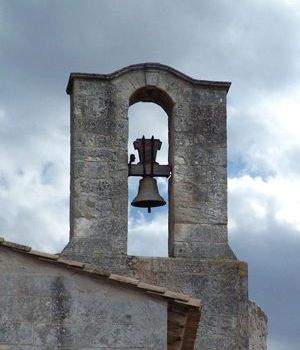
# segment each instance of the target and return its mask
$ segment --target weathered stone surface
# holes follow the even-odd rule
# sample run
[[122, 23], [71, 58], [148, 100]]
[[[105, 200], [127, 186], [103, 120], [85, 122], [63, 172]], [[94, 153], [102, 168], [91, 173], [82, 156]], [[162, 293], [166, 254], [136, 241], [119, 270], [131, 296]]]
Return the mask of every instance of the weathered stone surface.
[[218, 225], [200, 224], [182, 224], [178, 223], [176, 229], [176, 235], [173, 239], [179, 242], [201, 242], [206, 243], [210, 242], [217, 243], [228, 243], [227, 232], [227, 226], [222, 224]]
[[[67, 91], [71, 96], [71, 227], [70, 242], [63, 252], [63, 256], [95, 264], [103, 270], [132, 276], [145, 282], [164, 286], [175, 291], [201, 298], [205, 305], [195, 349], [200, 350], [261, 350], [257, 336], [251, 324], [259, 325], [260, 316], [254, 313], [249, 316], [247, 264], [237, 261], [228, 244], [227, 231], [227, 176], [226, 95], [229, 87], [228, 83], [196, 81], [168, 67], [157, 64], [145, 64], [126, 68], [110, 75], [72, 75]], [[127, 234], [127, 156], [127, 137], [128, 123], [127, 114], [129, 105], [140, 101], [153, 102], [161, 106], [169, 116], [169, 146], [172, 175], [169, 181], [169, 258], [146, 258], [126, 256]]]
[[253, 302], [249, 300], [249, 329], [250, 335], [249, 346], [249, 350], [267, 350], [267, 336], [268, 332], [267, 325], [267, 318], [265, 314], [260, 307]]
[[209, 242], [188, 242], [174, 241], [174, 254], [178, 257], [182, 257], [195, 256], [197, 255], [202, 258], [209, 258], [213, 257], [218, 258], [235, 258], [235, 256], [230, 249], [227, 243], [218, 243], [213, 245]]
[[[91, 84], [81, 81], [73, 85], [71, 127], [71, 197], [70, 236], [73, 238], [96, 237], [103, 235], [103, 250], [113, 250], [115, 244], [109, 240], [109, 235], [101, 230], [105, 227], [114, 236], [114, 240], [119, 242], [120, 254], [126, 254], [127, 238], [122, 232], [127, 229], [127, 205], [120, 205], [120, 193], [127, 198], [127, 184], [122, 181], [128, 175], [127, 158], [127, 134], [128, 126], [126, 122], [127, 116], [128, 102], [124, 104], [123, 98], [115, 98], [115, 87], [109, 82], [102, 82], [92, 81]], [[117, 223], [119, 231], [115, 229]], [[70, 244], [69, 249], [75, 245]], [[90, 245], [91, 250], [94, 246]]]
[[[106, 248], [106, 256], [110, 254], [113, 246], [108, 240], [103, 228], [102, 217], [99, 213], [116, 218], [127, 217], [127, 178], [128, 174], [127, 159], [128, 106], [140, 100], [157, 103], [166, 110], [170, 121], [170, 158], [172, 169], [172, 180], [170, 184], [170, 237], [176, 238], [177, 224], [208, 224], [212, 225], [227, 224], [226, 141], [226, 94], [229, 84], [196, 81], [170, 69], [166, 69], [159, 65], [145, 65], [116, 75], [106, 76], [102, 75], [90, 77], [83, 75], [73, 78], [68, 90], [71, 96], [71, 137], [72, 141], [71, 154], [71, 238], [103, 236]], [[221, 248], [218, 241], [210, 240], [210, 245], [219, 244], [210, 249], [210, 253], [203, 256], [228, 257], [231, 249]], [[127, 245], [127, 222], [124, 222], [111, 237], [112, 241], [118, 235], [123, 247]], [[185, 251], [185, 255], [197, 256], [202, 249], [188, 247]], [[182, 248], [176, 248], [176, 241], [170, 243], [170, 254], [181, 254]], [[65, 251], [72, 249], [70, 244]], [[99, 204], [96, 209], [95, 198]], [[126, 249], [119, 253], [126, 254]]]
[[0, 264], [0, 343], [13, 350], [28, 349], [44, 350], [123, 349], [153, 349], [160, 350], [167, 349], [167, 301], [159, 300], [141, 292], [120, 286], [106, 280], [96, 279], [67, 269], [19, 254], [0, 247], [0, 257], [6, 261], [6, 265]]
[[[199, 298], [204, 301], [204, 307], [201, 318], [200, 327], [196, 344], [195, 349], [199, 350], [226, 349], [248, 349], [249, 336], [248, 331], [248, 309], [247, 276], [247, 266], [245, 263], [230, 259], [207, 259], [185, 258], [150, 258], [128, 257], [127, 268], [127, 273], [131, 273], [135, 277], [148, 282], [161, 285], [176, 291], [185, 293]], [[98, 264], [102, 264], [99, 260]]]

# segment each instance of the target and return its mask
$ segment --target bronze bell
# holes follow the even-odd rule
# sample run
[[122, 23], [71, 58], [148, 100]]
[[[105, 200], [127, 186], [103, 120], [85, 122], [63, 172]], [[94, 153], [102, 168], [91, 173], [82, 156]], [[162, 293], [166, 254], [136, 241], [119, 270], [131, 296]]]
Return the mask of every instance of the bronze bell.
[[165, 200], [161, 197], [159, 193], [156, 179], [150, 176], [144, 176], [139, 182], [139, 187], [137, 196], [132, 201], [131, 205], [136, 207], [147, 208], [149, 213], [151, 212], [151, 207], [157, 207], [162, 206], [166, 204]]

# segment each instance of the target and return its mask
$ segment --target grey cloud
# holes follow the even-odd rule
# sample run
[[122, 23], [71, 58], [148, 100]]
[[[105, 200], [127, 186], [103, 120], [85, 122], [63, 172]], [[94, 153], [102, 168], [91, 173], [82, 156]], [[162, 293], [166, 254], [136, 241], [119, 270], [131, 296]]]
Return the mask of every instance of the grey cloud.
[[294, 350], [298, 349], [300, 344], [299, 323], [299, 306], [300, 282], [298, 274], [300, 267], [299, 251], [300, 247], [299, 233], [286, 226], [279, 225], [273, 222], [269, 222], [267, 226], [267, 231], [258, 234], [247, 227], [247, 225], [240, 225], [238, 235], [231, 235], [231, 245], [235, 252], [238, 252], [238, 258], [247, 261], [249, 266], [249, 279], [250, 297], [263, 307], [269, 318], [269, 326], [271, 333], [271, 340], [275, 342], [277, 340], [286, 345], [285, 349]]
[[[69, 145], [69, 105], [65, 90], [69, 72], [74, 71], [107, 73], [132, 63], [154, 61], [170, 65], [196, 78], [233, 81], [229, 96], [229, 105], [237, 109], [238, 115], [229, 119], [230, 156], [233, 161], [242, 159], [249, 173], [251, 162], [257, 171], [262, 169], [256, 157], [250, 157], [244, 151], [254, 142], [264, 144], [266, 138], [271, 138], [268, 128], [260, 128], [259, 120], [247, 112], [250, 106], [257, 110], [259, 101], [272, 92], [287, 94], [287, 87], [298, 85], [299, 67], [299, 19], [295, 9], [283, 1], [272, 1], [248, 0], [240, 2], [234, 0], [190, 1], [153, 0], [149, 2], [137, 0], [116, 1], [92, 0], [87, 1], [79, 0], [1, 0], [0, 5], [0, 66], [1, 80], [0, 111], [4, 110], [4, 117], [0, 119], [0, 215], [1, 229], [7, 239], [30, 244], [37, 248], [54, 251], [61, 249], [68, 237]], [[287, 226], [279, 226], [271, 220], [266, 226], [269, 235], [258, 243], [249, 217], [248, 230], [242, 225], [239, 235], [232, 235], [232, 244], [240, 257], [249, 261], [251, 294], [269, 312], [272, 339], [290, 349], [299, 348], [298, 330], [294, 327], [300, 322], [291, 305], [297, 303], [295, 290], [299, 291], [299, 286], [293, 275], [299, 268], [297, 249], [298, 241]], [[138, 232], [134, 231], [132, 237], [133, 249], [150, 253], [151, 232], [141, 232], [144, 241], [137, 242]], [[289, 160], [285, 166], [286, 170], [292, 169], [299, 155], [294, 147], [286, 156]], [[240, 212], [235, 205], [237, 219], [242, 220], [248, 213]], [[145, 128], [153, 129], [151, 123], [146, 122]], [[158, 128], [154, 135], [162, 135]], [[285, 300], [285, 293], [289, 296], [290, 301]], [[283, 321], [279, 311], [285, 316]]]
[[137, 1], [88, 1], [63, 1], [30, 1], [22, 2], [11, 0], [2, 4], [2, 53], [1, 63], [14, 68], [14, 78], [17, 74], [35, 81], [47, 78], [47, 85], [52, 84], [57, 87], [57, 83], [66, 77], [70, 70], [76, 70], [102, 72], [113, 70], [121, 66], [141, 61], [160, 61], [174, 66], [198, 77], [213, 79], [229, 79], [241, 84], [240, 76], [249, 84], [261, 87], [276, 87], [292, 80], [296, 69], [297, 57], [299, 50], [297, 38], [299, 34], [298, 20], [291, 9], [283, 4], [264, 1], [248, 1], [241, 3], [233, 1], [214, 1], [208, 2], [191, 1], [187, 3], [164, 1], [141, 2]]
[[[251, 111], [244, 110], [237, 105], [237, 109], [234, 114], [229, 112], [228, 135], [228, 144], [229, 160], [243, 163], [243, 172], [263, 175], [268, 176], [275, 174], [280, 174], [283, 176], [289, 176], [293, 174], [298, 177], [299, 171], [299, 153], [300, 143], [296, 131], [299, 127], [297, 120], [298, 111], [296, 108], [292, 111], [278, 113], [276, 103], [278, 99], [269, 94], [270, 104], [273, 103], [272, 111], [268, 111], [259, 103], [264, 100], [262, 95], [253, 107]], [[290, 101], [285, 103], [287, 109], [293, 101], [292, 97]], [[288, 117], [292, 117], [292, 123], [284, 120]]]
[[[269, 187], [271, 185], [258, 179], [252, 181], [251, 187], [247, 187], [245, 182], [239, 187], [230, 186], [229, 197], [229, 219], [231, 228], [229, 232], [230, 244], [240, 260], [247, 261], [249, 266], [249, 287], [250, 297], [263, 307], [269, 317], [270, 340], [271, 350], [284, 349], [283, 343], [286, 349], [299, 349], [300, 339], [298, 330], [299, 324], [299, 304], [300, 282], [298, 275], [300, 264], [299, 254], [300, 240], [299, 230], [296, 225], [283, 221], [279, 214], [284, 206], [290, 204], [280, 202], [281, 197]], [[285, 188], [280, 189], [284, 194]], [[256, 189], [253, 184], [256, 183]]]

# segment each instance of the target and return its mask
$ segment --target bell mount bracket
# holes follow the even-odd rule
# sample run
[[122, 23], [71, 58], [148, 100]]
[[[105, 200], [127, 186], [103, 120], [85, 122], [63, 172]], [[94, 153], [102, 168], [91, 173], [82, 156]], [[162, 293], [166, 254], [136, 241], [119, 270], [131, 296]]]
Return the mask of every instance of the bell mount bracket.
[[170, 165], [161, 165], [156, 162], [156, 154], [161, 148], [162, 143], [159, 139], [155, 139], [153, 135], [150, 140], [144, 137], [137, 139], [133, 142], [135, 150], [138, 150], [140, 161], [136, 164], [132, 164], [135, 160], [135, 155], [131, 154], [130, 159], [128, 166], [128, 176], [137, 176], [142, 177], [146, 176], [157, 177], [164, 177], [168, 178], [171, 174], [171, 169]]

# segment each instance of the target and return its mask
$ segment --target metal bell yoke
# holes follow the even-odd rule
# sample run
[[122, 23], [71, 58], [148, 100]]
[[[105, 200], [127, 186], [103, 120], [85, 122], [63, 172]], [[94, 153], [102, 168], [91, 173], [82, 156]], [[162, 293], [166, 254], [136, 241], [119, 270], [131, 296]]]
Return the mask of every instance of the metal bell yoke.
[[129, 176], [142, 176], [142, 178], [139, 182], [138, 194], [132, 201], [131, 205], [135, 207], [148, 208], [148, 212], [150, 213], [152, 207], [157, 207], [165, 205], [167, 203], [159, 193], [157, 181], [153, 176], [158, 176], [169, 177], [171, 173], [170, 165], [159, 165], [156, 161], [156, 155], [158, 150], [160, 150], [162, 142], [158, 139], [151, 138], [146, 140], [144, 136], [140, 139], [134, 140], [134, 148], [138, 150], [140, 161], [136, 164], [132, 164], [135, 160], [135, 156], [130, 154], [129, 171]]

